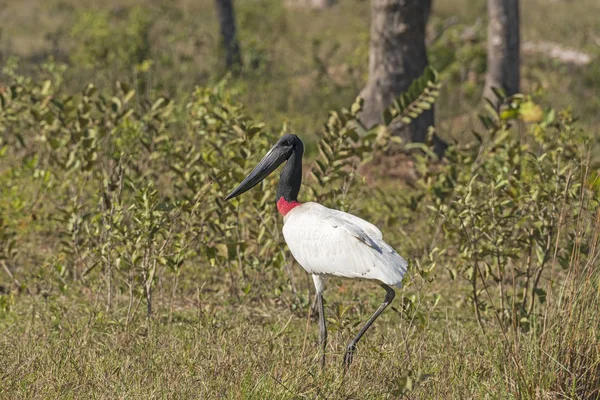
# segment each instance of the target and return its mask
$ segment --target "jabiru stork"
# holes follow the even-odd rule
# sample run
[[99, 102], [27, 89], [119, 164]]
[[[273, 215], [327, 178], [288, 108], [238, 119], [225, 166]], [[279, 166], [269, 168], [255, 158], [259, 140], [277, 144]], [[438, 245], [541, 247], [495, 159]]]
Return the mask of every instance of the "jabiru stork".
[[325, 207], [315, 202], [299, 203], [298, 196], [302, 180], [302, 158], [304, 151], [304, 145], [300, 138], [293, 134], [286, 134], [279, 139], [247, 177], [225, 198], [228, 200], [240, 195], [258, 184], [287, 160], [281, 172], [277, 190], [277, 208], [284, 220], [283, 233], [286, 242], [294, 258], [312, 276], [317, 294], [317, 303], [319, 314], [321, 357], [321, 367], [325, 366], [325, 353], [327, 342], [327, 333], [323, 301], [324, 281], [323, 276], [333, 276], [347, 278], [377, 280], [386, 292], [384, 301], [348, 345], [344, 357], [344, 365], [346, 369], [351, 364], [357, 343], [377, 318], [392, 301], [396, 295], [392, 286], [401, 287], [402, 280], [407, 268], [407, 262], [389, 245], [384, 241], [380, 230], [372, 224], [354, 215]]

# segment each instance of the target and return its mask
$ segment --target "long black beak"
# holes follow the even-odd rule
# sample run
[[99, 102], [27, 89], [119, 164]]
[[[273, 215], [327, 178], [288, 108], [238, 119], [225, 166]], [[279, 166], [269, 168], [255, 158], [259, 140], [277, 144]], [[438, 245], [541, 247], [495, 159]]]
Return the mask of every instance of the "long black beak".
[[228, 200], [238, 196], [254, 187], [270, 174], [290, 156], [290, 149], [288, 149], [275, 145], [263, 158], [248, 176], [243, 180], [241, 184], [232, 191], [224, 200]]

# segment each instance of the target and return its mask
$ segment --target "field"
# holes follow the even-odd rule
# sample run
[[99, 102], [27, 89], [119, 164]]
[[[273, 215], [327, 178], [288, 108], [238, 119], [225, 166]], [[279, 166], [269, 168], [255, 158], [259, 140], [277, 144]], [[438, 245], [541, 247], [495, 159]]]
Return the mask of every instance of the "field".
[[[597, 143], [600, 136], [600, 19], [600, 3], [594, 0], [522, 0], [522, 42], [549, 42], [590, 55], [591, 62], [582, 66], [556, 60], [543, 53], [523, 53], [523, 97], [507, 101], [504, 114], [484, 109], [480, 96], [485, 74], [485, 0], [435, 0], [428, 33], [429, 58], [439, 75], [429, 83], [442, 86], [436, 101], [436, 132], [453, 145], [441, 161], [428, 148], [396, 143], [383, 128], [357, 135], [355, 98], [368, 77], [369, 1], [342, 0], [326, 11], [291, 9], [274, 0], [235, 2], [244, 67], [231, 75], [224, 70], [213, 1], [23, 0], [0, 4], [0, 280], [0, 398], [66, 398], [413, 399], [600, 399], [600, 276], [598, 269], [600, 225]], [[314, 201], [356, 214], [380, 227], [386, 239], [411, 265], [394, 302], [360, 341], [353, 365], [346, 373], [341, 364], [346, 345], [384, 298], [384, 291], [374, 282], [328, 279], [325, 295], [329, 334], [326, 369], [319, 368], [318, 329], [311, 278], [292, 259], [281, 235], [282, 222], [274, 206], [277, 173], [236, 201], [223, 202], [225, 195], [242, 180], [283, 131], [299, 134], [307, 145], [301, 201]]]

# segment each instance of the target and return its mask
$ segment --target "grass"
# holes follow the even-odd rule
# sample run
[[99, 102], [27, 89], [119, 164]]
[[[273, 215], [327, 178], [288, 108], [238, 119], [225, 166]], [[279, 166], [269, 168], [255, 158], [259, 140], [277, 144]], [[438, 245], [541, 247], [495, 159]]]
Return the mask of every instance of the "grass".
[[[230, 282], [232, 262], [216, 268], [200, 255], [185, 263], [178, 274], [163, 274], [156, 280], [154, 319], [145, 319], [143, 293], [120, 291], [109, 309], [102, 280], [73, 281], [58, 271], [62, 254], [56, 213], [68, 202], [67, 192], [40, 193], [41, 183], [30, 184], [32, 171], [13, 169], [19, 154], [0, 163], [0, 214], [16, 232], [17, 262], [9, 266], [20, 286], [0, 268], [0, 399], [88, 398], [379, 399], [406, 398], [441, 399], [599, 399], [600, 355], [600, 302], [596, 247], [580, 262], [576, 245], [568, 269], [553, 272], [545, 310], [532, 333], [502, 329], [491, 310], [485, 316], [485, 334], [474, 317], [467, 282], [448, 277], [457, 249], [449, 248], [445, 265], [438, 265], [431, 283], [421, 280], [412, 268], [413, 284], [405, 288], [359, 344], [353, 367], [344, 375], [341, 363], [345, 346], [383, 299], [384, 292], [374, 283], [330, 279], [326, 293], [329, 336], [326, 371], [318, 368], [318, 326], [310, 309], [313, 287], [308, 276], [298, 265], [273, 271], [251, 266], [233, 291]], [[223, 78], [212, 0], [158, 1], [23, 0], [0, 5], [0, 64], [13, 54], [21, 57], [21, 72], [35, 76], [48, 55], [68, 66], [63, 87], [78, 91], [90, 80], [107, 89], [118, 79], [132, 83], [144, 99], [167, 93], [183, 106], [195, 84], [209, 85]], [[312, 149], [328, 110], [350, 105], [366, 79], [368, 59], [369, 1], [345, 0], [322, 12], [284, 8], [279, 1], [236, 2], [241, 44], [246, 67], [240, 74], [228, 78], [230, 91], [254, 119], [267, 122], [268, 130], [279, 130], [283, 124], [304, 136]], [[456, 33], [450, 29], [431, 47], [431, 58], [444, 77], [444, 90], [437, 104], [437, 128], [442, 136], [460, 141], [478, 124], [479, 93], [483, 82], [482, 59], [485, 0], [439, 0], [435, 2], [430, 28], [432, 38], [444, 22], [456, 17]], [[597, 135], [600, 124], [600, 72], [595, 61], [587, 67], [562, 66], [541, 56], [523, 58], [523, 87], [545, 106], [572, 107], [589, 133]], [[549, 40], [599, 56], [597, 37], [600, 5], [596, 0], [562, 1], [530, 0], [522, 2], [523, 40]], [[373, 189], [383, 189], [391, 198], [413, 188], [384, 177], [367, 185], [351, 203], [375, 224], [386, 227], [384, 237], [411, 260], [423, 260], [436, 240], [425, 214], [392, 216], [407, 224], [386, 226], [390, 213], [380, 204], [367, 204], [363, 197]], [[88, 179], [80, 188], [72, 174], [59, 177], [79, 189], [86, 207], [96, 204], [97, 195]], [[110, 29], [83, 29], [78, 36], [73, 31], [87, 9], [98, 24], [108, 21]], [[573, 239], [573, 243], [597, 243], [598, 217], [586, 221], [587, 237]], [[82, 37], [89, 34], [93, 43], [116, 52], [116, 62], [88, 52], [91, 47]], [[144, 33], [145, 17], [151, 21], [147, 38], [136, 48], [132, 26]], [[128, 20], [130, 6], [139, 5], [144, 9], [139, 19]], [[183, 135], [184, 121], [169, 126], [169, 136]], [[473, 44], [459, 38], [467, 27], [475, 30]], [[116, 277], [124, 287], [133, 281], [124, 276]], [[202, 206], [210, 207], [213, 199], [206, 199]]]
[[[493, 323], [485, 336], [474, 321], [452, 307], [441, 305], [435, 308], [427, 307], [428, 325], [402, 319], [392, 308], [384, 314], [360, 343], [354, 365], [346, 375], [340, 364], [345, 346], [356, 330], [355, 323], [366, 317], [380, 300], [375, 285], [366, 284], [334, 286], [327, 292], [330, 336], [327, 368], [323, 373], [318, 366], [316, 322], [303, 313], [294, 312], [278, 300], [232, 302], [225, 293], [207, 291], [200, 284], [195, 295], [178, 295], [173, 310], [163, 303], [155, 319], [150, 322], [136, 319], [128, 324], [103, 310], [91, 297], [84, 301], [85, 294], [39, 296], [32, 298], [21, 296], [11, 312], [0, 320], [0, 359], [3, 398], [245, 398], [358, 398], [373, 399], [402, 397], [425, 398], [578, 398], [576, 392], [571, 393], [560, 369], [567, 369], [586, 353], [598, 353], [598, 332], [586, 337], [584, 332], [568, 332], [571, 327], [598, 323], [598, 315], [586, 305], [599, 305], [599, 294], [581, 289], [575, 299], [584, 294], [586, 303], [572, 308], [573, 313], [550, 315], [545, 322], [547, 328], [539, 337], [508, 334], [505, 338]], [[571, 349], [581, 354], [561, 354], [560, 340], [576, 340]], [[340, 318], [336, 315], [338, 306], [350, 306], [352, 310]]]

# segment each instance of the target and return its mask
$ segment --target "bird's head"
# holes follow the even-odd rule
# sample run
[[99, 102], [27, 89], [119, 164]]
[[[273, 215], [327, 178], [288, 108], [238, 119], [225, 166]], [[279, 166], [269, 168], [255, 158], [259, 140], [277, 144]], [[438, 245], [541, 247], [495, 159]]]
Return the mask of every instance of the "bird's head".
[[252, 171], [224, 200], [228, 200], [238, 196], [254, 187], [263, 180], [275, 170], [284, 162], [289, 159], [294, 152], [303, 153], [304, 147], [303, 143], [297, 135], [293, 134], [286, 134], [279, 139], [276, 143], [267, 153]]

